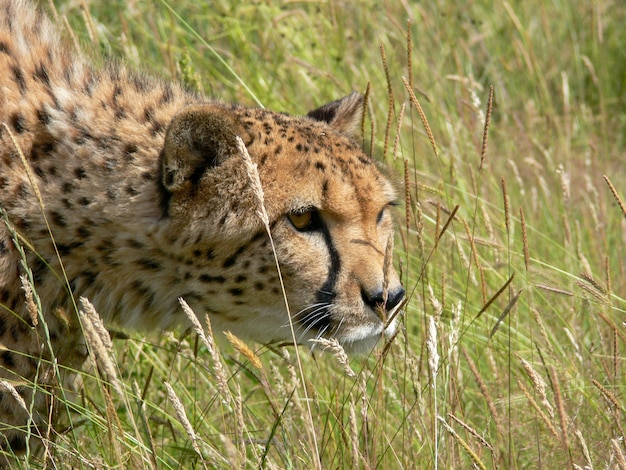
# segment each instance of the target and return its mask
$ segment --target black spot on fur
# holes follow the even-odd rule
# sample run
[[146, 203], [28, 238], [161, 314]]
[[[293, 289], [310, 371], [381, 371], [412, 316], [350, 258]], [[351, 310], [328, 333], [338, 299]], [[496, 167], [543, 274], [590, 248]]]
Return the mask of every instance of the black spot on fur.
[[170, 85], [166, 84], [163, 89], [163, 93], [160, 99], [160, 104], [162, 105], [170, 103], [173, 99], [174, 97], [172, 89]]
[[26, 79], [22, 70], [16, 66], [12, 66], [11, 69], [13, 73], [13, 77], [20, 91], [23, 96], [25, 94], [27, 90]]
[[129, 185], [125, 188], [125, 192], [130, 196], [135, 196], [140, 193], [133, 187], [134, 186]]
[[83, 197], [85, 196], [78, 198], [78, 203], [82, 206], [88, 206], [91, 202], [91, 200], [87, 197]]
[[46, 65], [40, 62], [36, 67], [35, 70], [33, 77], [47, 86], [50, 86], [50, 79]]
[[77, 236], [82, 239], [85, 239], [90, 237], [91, 235], [91, 231], [85, 227], [80, 226], [76, 231]]
[[31, 269], [33, 273], [33, 278], [36, 285], [42, 282], [47, 271], [48, 267], [45, 261], [41, 258], [37, 257], [34, 261], [30, 263]]
[[49, 215], [51, 215], [51, 219], [52, 223], [58, 226], [63, 227], [67, 226], [67, 223], [64, 215], [58, 212], [54, 211]]
[[234, 296], [238, 297], [243, 295], [244, 292], [243, 289], [239, 288], [231, 288], [233, 289], [229, 289], [229, 293]]
[[0, 53], [3, 53], [7, 55], [11, 55], [12, 52], [10, 47], [6, 42], [2, 41], [0, 41]]
[[225, 260], [222, 267], [227, 268], [233, 266], [237, 261], [238, 257], [243, 253], [246, 247], [242, 246], [234, 253]]
[[13, 453], [18, 454], [25, 452], [26, 448], [26, 441], [24, 435], [13, 435], [9, 440], [8, 444]]
[[74, 170], [74, 174], [77, 179], [83, 179], [87, 178], [87, 174], [83, 167], [79, 167]]
[[144, 246], [144, 244], [137, 240], [133, 239], [128, 239], [127, 242], [128, 246], [129, 246], [136, 249], [142, 249]]
[[206, 274], [202, 274], [201, 276], [200, 274], [199, 280], [204, 283], [218, 283], [222, 284], [227, 280], [222, 276], [216, 276], [214, 277]]
[[76, 189], [75, 185], [73, 183], [69, 182], [65, 182], [62, 186], [61, 189], [64, 194], [68, 194], [72, 193], [74, 189]]
[[137, 259], [137, 264], [146, 269], [151, 270], [159, 270], [161, 269], [161, 265], [156, 261], [146, 258], [142, 258], [138, 260]]
[[124, 149], [124, 155], [126, 159], [126, 160], [130, 161], [134, 159], [135, 157], [134, 153], [137, 153], [138, 149], [137, 145], [136, 145], [132, 143], [127, 143]]
[[57, 244], [57, 248], [61, 256], [69, 256], [73, 250], [80, 247], [84, 245], [84, 242], [81, 242], [78, 241], [67, 244]]
[[24, 116], [17, 112], [11, 115], [10, 120], [11, 124], [13, 128], [17, 134], [21, 134], [28, 130], [26, 120]]

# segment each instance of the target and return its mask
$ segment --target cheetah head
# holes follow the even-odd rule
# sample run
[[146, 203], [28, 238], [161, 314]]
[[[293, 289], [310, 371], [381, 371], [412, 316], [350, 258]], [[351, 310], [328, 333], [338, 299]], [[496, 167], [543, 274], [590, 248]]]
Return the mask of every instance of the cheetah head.
[[[392, 335], [396, 328], [395, 316], [405, 293], [394, 270], [384, 253], [393, 235], [391, 209], [396, 196], [391, 184], [353, 139], [363, 116], [363, 97], [355, 93], [311, 112], [303, 118], [261, 110], [214, 103], [187, 108], [177, 115], [170, 124], [161, 156], [161, 176], [163, 249], [188, 268], [187, 280], [172, 288], [175, 295], [184, 297], [197, 312], [208, 312], [214, 328], [267, 343], [293, 340], [288, 311], [292, 322], [296, 342], [303, 344], [317, 337], [336, 338], [347, 350], [368, 350], [383, 335]], [[259, 216], [259, 197], [254, 191], [235, 137], [241, 138], [258, 170], [272, 241]]]

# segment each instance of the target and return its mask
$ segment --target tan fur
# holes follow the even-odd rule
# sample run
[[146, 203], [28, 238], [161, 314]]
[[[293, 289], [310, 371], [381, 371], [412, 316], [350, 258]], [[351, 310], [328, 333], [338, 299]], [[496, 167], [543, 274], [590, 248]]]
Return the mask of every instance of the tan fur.
[[[8, 227], [0, 224], [0, 377], [12, 381], [29, 404], [33, 397], [28, 381], [37, 380], [39, 386], [53, 390], [59, 383], [48, 362], [55, 356], [64, 366], [80, 367], [87, 354], [69, 292], [89, 298], [106, 323], [145, 330], [171, 328], [186, 321], [177, 299], [183, 297], [198, 313], [208, 312], [216, 330], [226, 330], [265, 343], [292, 340], [269, 240], [257, 214], [258, 206], [234, 138], [240, 135], [258, 168], [297, 339], [300, 344], [318, 336], [335, 337], [350, 349], [370, 349], [381, 335], [394, 332], [394, 322], [386, 328], [380, 306], [383, 302], [384, 252], [393, 230], [388, 208], [395, 196], [390, 184], [352, 139], [362, 117], [363, 98], [354, 94], [300, 117], [208, 101], [178, 87], [113, 66], [98, 71], [63, 45], [49, 19], [21, 0], [0, 0], [0, 159], [0, 203], [25, 247], [54, 351], [48, 348], [41, 322], [36, 327], [27, 310], [19, 277], [24, 271]], [[26, 433], [9, 428], [26, 425], [26, 415], [8, 393], [0, 393], [0, 446], [21, 450]], [[43, 393], [35, 394], [35, 433], [44, 431], [49, 405]], [[405, 294], [394, 271], [389, 272], [388, 310], [396, 308]], [[10, 134], [14, 136], [27, 161], [44, 202], [43, 212]], [[312, 225], [301, 232], [290, 222], [289, 215], [311, 211]], [[64, 272], [45, 221], [49, 221]]]

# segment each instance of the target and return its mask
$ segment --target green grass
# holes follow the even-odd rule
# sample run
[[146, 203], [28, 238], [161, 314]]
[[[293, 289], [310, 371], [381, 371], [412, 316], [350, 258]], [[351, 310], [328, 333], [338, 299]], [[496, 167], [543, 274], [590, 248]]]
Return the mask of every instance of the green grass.
[[[303, 384], [293, 348], [273, 352], [251, 343], [262, 363], [253, 366], [251, 353], [223, 342], [215, 346], [190, 333], [175, 332], [154, 339], [137, 334], [115, 342], [118, 388], [87, 371], [70, 428], [57, 438], [46, 468], [471, 468], [626, 468], [624, 375], [626, 343], [626, 215], [617, 200], [626, 201], [626, 6], [619, 2], [469, 2], [461, 7], [454, 2], [334, 2], [181, 2], [144, 1], [93, 3], [85, 16], [75, 2], [57, 5], [81, 43], [98, 61], [109, 55], [170, 79], [182, 80], [212, 97], [301, 114], [335, 98], [371, 86], [365, 143], [368, 147], [373, 130], [373, 155], [394, 168], [407, 206], [398, 213], [396, 256], [410, 299], [402, 319], [402, 330], [390, 345], [349, 361], [354, 378], [333, 354], [310, 356], [302, 349]], [[432, 131], [435, 149], [403, 83], [403, 76], [410, 82]], [[481, 162], [489, 87], [495, 87], [486, 151]], [[170, 383], [190, 423], [184, 427], [165, 384]], [[30, 469], [47, 465], [33, 456]], [[614, 197], [604, 174], [618, 193]]]

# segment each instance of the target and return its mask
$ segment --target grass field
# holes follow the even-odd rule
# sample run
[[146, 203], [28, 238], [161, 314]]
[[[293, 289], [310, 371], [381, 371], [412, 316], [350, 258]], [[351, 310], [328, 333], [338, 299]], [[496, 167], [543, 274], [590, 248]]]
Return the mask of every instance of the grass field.
[[244, 345], [181, 332], [116, 340], [113, 356], [118, 381], [112, 385], [93, 372], [84, 374], [85, 387], [72, 406], [71, 425], [55, 440], [48, 460], [15, 461], [15, 468], [292, 468], [296, 469], [529, 468], [626, 468], [626, 363], [626, 4], [619, 1], [541, 1], [509, 2], [395, 1], [177, 2], [141, 1], [82, 2], [73, 0], [56, 6], [80, 43], [98, 62], [109, 55], [169, 79], [181, 80], [211, 97], [300, 114], [355, 90], [369, 90], [369, 112], [363, 141], [377, 159], [392, 167], [405, 202], [397, 214], [396, 261], [409, 296], [399, 335], [367, 356], [347, 359], [340, 352], [310, 355], [306, 348], [270, 350], [255, 344]]

